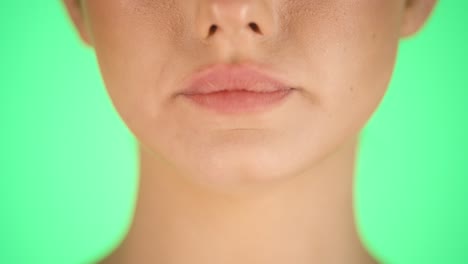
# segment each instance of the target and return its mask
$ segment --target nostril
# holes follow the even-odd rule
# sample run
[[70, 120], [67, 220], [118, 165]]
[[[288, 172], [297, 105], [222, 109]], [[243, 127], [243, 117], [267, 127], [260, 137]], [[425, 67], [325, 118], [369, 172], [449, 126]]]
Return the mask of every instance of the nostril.
[[209, 29], [209, 36], [213, 35], [217, 30], [218, 27], [216, 25], [212, 25]]
[[252, 22], [248, 24], [250, 25], [249, 26], [255, 33], [262, 34], [262, 33], [259, 27], [256, 23]]
[[[263, 34], [263, 33], [258, 25], [254, 22], [250, 22], [248, 25], [249, 28], [254, 32], [258, 34]], [[208, 36], [209, 37], [215, 34], [218, 30], [218, 26], [214, 24], [212, 25], [211, 25], [209, 29]]]

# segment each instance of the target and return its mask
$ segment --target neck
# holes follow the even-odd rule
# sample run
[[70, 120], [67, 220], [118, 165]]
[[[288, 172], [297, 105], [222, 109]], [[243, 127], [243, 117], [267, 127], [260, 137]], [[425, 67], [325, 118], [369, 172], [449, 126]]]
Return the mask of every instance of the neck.
[[353, 178], [357, 140], [353, 138], [311, 169], [294, 178], [246, 192], [225, 194], [208, 190], [188, 183], [173, 174], [172, 170], [160, 159], [140, 146], [140, 177], [138, 197], [133, 221], [126, 237], [118, 249], [113, 252], [104, 263], [197, 263], [272, 263], [376, 263], [364, 248], [358, 236], [353, 209]]

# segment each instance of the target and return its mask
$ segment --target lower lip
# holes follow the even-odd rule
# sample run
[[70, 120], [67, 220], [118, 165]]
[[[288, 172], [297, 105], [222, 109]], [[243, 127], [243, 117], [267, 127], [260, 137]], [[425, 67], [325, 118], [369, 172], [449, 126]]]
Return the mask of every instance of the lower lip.
[[292, 89], [285, 89], [271, 92], [252, 92], [239, 90], [235, 91], [223, 91], [205, 94], [183, 94], [188, 98], [198, 105], [208, 109], [210, 109], [223, 114], [236, 114], [263, 111], [267, 110], [279, 105], [280, 102], [284, 101], [289, 94], [294, 90]]

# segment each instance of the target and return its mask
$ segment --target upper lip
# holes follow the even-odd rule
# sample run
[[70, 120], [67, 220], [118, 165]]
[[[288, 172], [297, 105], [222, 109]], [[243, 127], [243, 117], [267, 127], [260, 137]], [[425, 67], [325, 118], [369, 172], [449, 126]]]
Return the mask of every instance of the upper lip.
[[185, 95], [198, 94], [206, 94], [223, 91], [231, 91], [242, 90], [252, 92], [272, 92], [280, 90], [286, 90], [293, 89], [278, 78], [274, 76], [261, 67], [253, 64], [241, 64], [237, 65], [225, 64], [215, 64], [198, 71], [190, 76], [183, 87], [181, 94]]

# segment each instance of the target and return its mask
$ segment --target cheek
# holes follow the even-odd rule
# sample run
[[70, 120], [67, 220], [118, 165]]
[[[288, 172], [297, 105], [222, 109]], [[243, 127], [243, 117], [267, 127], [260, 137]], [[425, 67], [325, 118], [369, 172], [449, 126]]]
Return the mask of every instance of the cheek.
[[159, 113], [162, 99], [167, 97], [168, 89], [164, 90], [170, 80], [166, 80], [165, 70], [171, 69], [170, 65], [176, 64], [173, 49], [174, 28], [165, 17], [169, 6], [157, 6], [159, 1], [152, 1], [150, 6], [148, 1], [137, 0], [130, 1], [99, 0], [101, 1], [90, 1], [87, 7], [94, 43], [94, 47], [104, 82], [110, 97], [116, 109], [132, 131], [136, 125], [141, 126], [150, 122], [140, 122], [145, 118], [149, 118]]
[[380, 102], [387, 88], [394, 67], [399, 37], [400, 5], [398, 1], [379, 1], [363, 0], [358, 3], [354, 1], [330, 1], [314, 8], [314, 14], [306, 14], [296, 22], [300, 25], [308, 24], [307, 28], [302, 26], [299, 31], [294, 32], [293, 38], [300, 46], [308, 60], [306, 82], [311, 93], [316, 95], [317, 104], [326, 114], [322, 116], [333, 120], [325, 121], [334, 126], [334, 130], [341, 130], [346, 131], [348, 127], [356, 130], [362, 127]]

